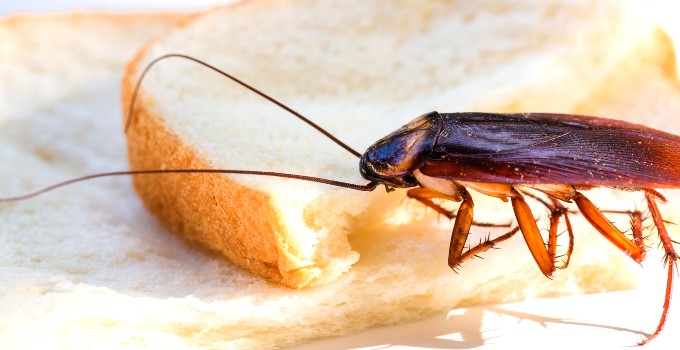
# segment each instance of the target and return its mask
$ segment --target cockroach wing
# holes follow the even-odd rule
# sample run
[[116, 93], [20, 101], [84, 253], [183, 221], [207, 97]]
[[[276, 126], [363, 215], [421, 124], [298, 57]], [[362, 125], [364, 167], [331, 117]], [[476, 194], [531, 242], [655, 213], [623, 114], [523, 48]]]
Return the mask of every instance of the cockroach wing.
[[680, 137], [639, 125], [616, 120], [574, 115], [544, 114], [442, 113], [443, 126], [429, 158], [419, 170], [425, 175], [474, 182], [524, 184], [564, 184], [598, 186], [680, 188]]

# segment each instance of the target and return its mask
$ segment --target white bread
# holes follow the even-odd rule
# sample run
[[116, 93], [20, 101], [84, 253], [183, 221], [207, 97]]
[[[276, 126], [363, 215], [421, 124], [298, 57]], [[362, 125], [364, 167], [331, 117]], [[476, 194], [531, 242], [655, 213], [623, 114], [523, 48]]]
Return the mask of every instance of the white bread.
[[[166, 231], [139, 203], [128, 179], [121, 178], [85, 183], [21, 203], [0, 206], [2, 264], [0, 268], [0, 343], [9, 348], [82, 347], [185, 348], [266, 348], [281, 347], [324, 336], [341, 334], [377, 325], [402, 322], [455, 306], [633, 287], [641, 270], [578, 219], [576, 250], [570, 268], [549, 281], [541, 276], [518, 235], [481, 259], [468, 262], [457, 276], [446, 267], [445, 259], [451, 223], [403, 199], [403, 193], [358, 193], [307, 184], [238, 177], [240, 185], [288, 187], [324, 196], [318, 205], [349, 204], [366, 206], [319, 217], [320, 225], [349, 232], [349, 247], [360, 255], [358, 261], [332, 283], [295, 291], [255, 278], [221, 257]], [[175, 18], [148, 16], [72, 16], [6, 19], [0, 22], [0, 37], [3, 43], [0, 94], [0, 164], [12, 164], [0, 171], [0, 195], [16, 195], [83, 174], [126, 168], [124, 139], [120, 130], [120, 107], [116, 96], [123, 63], [143, 38], [165, 29]], [[482, 110], [548, 110], [618, 116], [679, 132], [669, 117], [680, 112], [669, 43], [661, 35], [649, 36], [649, 27], [637, 26], [641, 40], [623, 34], [617, 18], [634, 19], [644, 14], [631, 10], [612, 15], [586, 19], [564, 13], [563, 26], [584, 28], [579, 42], [601, 38], [605, 46], [618, 41], [620, 51], [594, 47], [598, 53], [611, 52], [613, 56], [595, 70], [585, 55], [566, 60], [563, 49], [528, 45], [525, 59], [550, 62], [551, 66], [584, 70], [586, 79], [569, 79], [563, 84], [547, 70], [539, 79], [539, 86], [551, 86], [552, 94], [526, 82], [512, 90], [522, 58], [504, 70], [500, 61], [477, 71], [455, 88], [460, 106], [421, 106], [415, 101], [394, 101], [376, 94], [364, 100], [359, 93], [316, 103], [284, 96], [280, 83], [256, 82], [258, 86], [327, 125], [332, 125], [343, 139], [363, 147], [427, 108], [445, 111], [465, 110], [474, 95], [490, 96], [487, 109], [480, 103], [468, 108]], [[356, 160], [340, 152], [326, 155], [334, 162], [329, 170], [307, 167], [297, 149], [289, 163], [274, 159], [272, 166], [295, 164], [301, 171], [358, 182]], [[479, 220], [505, 220], [510, 218], [510, 206], [475, 195]], [[596, 204], [628, 207], [630, 197], [606, 192], [591, 194]], [[323, 105], [336, 100], [343, 105], [335, 107], [355, 125], [344, 126], [323, 117], [331, 112]], [[316, 147], [333, 153], [334, 146], [299, 125], [288, 127], [328, 144]], [[543, 106], [539, 94], [571, 97], [566, 100], [549, 99]], [[664, 212], [678, 213], [677, 199], [674, 195]], [[224, 82], [206, 74], [220, 88]], [[276, 192], [277, 201], [292, 200]], [[416, 100], [428, 101], [429, 92]], [[277, 146], [284, 150], [292, 140]]]
[[[557, 2], [531, 7], [529, 3], [499, 9], [429, 1], [361, 2], [252, 1], [208, 13], [151, 44], [129, 65], [124, 87], [124, 105], [128, 105], [130, 94], [143, 66], [164, 53], [183, 53], [212, 63], [302, 112], [362, 152], [368, 145], [415, 117], [434, 109], [444, 112], [467, 110], [504, 111], [567, 111], [574, 107], [625, 52], [628, 39], [637, 34], [631, 7], [589, 1], [566, 5]], [[352, 218], [365, 211], [378, 196], [312, 184], [240, 176], [181, 176], [135, 177], [134, 184], [146, 206], [173, 229], [226, 255], [239, 266], [281, 284], [296, 288], [334, 281], [359, 259], [345, 238], [352, 231]], [[155, 66], [144, 83], [133, 126], [127, 136], [131, 169], [180, 168], [215, 168], [278, 171], [331, 178], [356, 183], [366, 183], [357, 172], [357, 159], [274, 105], [194, 63], [172, 59]], [[403, 194], [391, 196], [390, 203], [401, 203]], [[560, 86], [578, 86], [559, 94]], [[533, 28], [540, 24], [542, 30], [531, 35]]]

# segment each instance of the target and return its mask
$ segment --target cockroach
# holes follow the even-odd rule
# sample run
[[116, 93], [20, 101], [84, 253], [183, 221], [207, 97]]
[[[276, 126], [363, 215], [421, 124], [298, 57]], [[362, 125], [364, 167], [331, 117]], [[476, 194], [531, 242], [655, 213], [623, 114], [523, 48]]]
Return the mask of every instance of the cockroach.
[[[573, 231], [567, 209], [562, 203], [575, 203], [581, 215], [601, 234], [630, 258], [639, 263], [645, 259], [646, 250], [642, 234], [642, 216], [640, 211], [630, 212], [632, 240], [609, 221], [603, 214], [581, 191], [599, 187], [642, 192], [665, 254], [664, 261], [667, 268], [667, 280], [662, 315], [654, 333], [638, 343], [644, 345], [660, 334], [666, 322], [671, 300], [674, 270], [677, 266], [678, 256], [666, 227], [657, 203], [667, 201], [655, 188], [680, 188], [680, 136], [622, 121], [582, 115], [533, 113], [446, 113], [432, 112], [421, 115], [395, 131], [377, 141], [361, 154], [304, 116], [268, 95], [227, 73], [201, 60], [182, 54], [166, 54], [155, 59], [146, 66], [135, 85], [125, 124], [125, 133], [133, 125], [134, 109], [138, 92], [146, 74], [158, 62], [171, 58], [186, 59], [214, 71], [280, 107], [314, 128], [359, 159], [360, 174], [369, 183], [360, 185], [311, 176], [276, 172], [218, 169], [170, 169], [132, 170], [95, 174], [62, 182], [23, 196], [0, 199], [2, 203], [24, 200], [73, 183], [107, 176], [191, 173], [241, 174], [280, 177], [314, 182], [361, 191], [372, 191], [382, 184], [389, 193], [398, 188], [408, 189], [407, 196], [454, 220], [447, 263], [454, 271], [462, 263], [520, 232], [541, 272], [549, 279], [557, 269], [567, 268], [573, 248]], [[498, 237], [484, 241], [464, 252], [471, 225], [504, 226], [479, 223], [473, 220], [474, 204], [470, 189], [506, 202], [510, 201], [518, 226]], [[525, 196], [538, 200], [550, 210], [548, 242], [544, 241]], [[556, 244], [558, 224], [564, 217], [570, 242], [564, 263], [557, 265]], [[461, 202], [456, 214], [447, 210], [432, 199]], [[548, 201], [530, 193], [530, 189], [547, 196]]]

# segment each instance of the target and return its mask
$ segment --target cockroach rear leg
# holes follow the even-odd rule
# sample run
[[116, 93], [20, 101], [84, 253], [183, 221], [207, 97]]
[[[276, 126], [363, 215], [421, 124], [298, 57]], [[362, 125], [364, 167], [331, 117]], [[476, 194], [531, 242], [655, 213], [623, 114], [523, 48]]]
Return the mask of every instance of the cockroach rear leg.
[[660, 198], [650, 191], [645, 191], [645, 195], [652, 218], [657, 229], [658, 234], [665, 251], [665, 263], [668, 269], [665, 295], [662, 314], [656, 329], [652, 335], [640, 342], [640, 346], [649, 342], [660, 334], [664, 327], [667, 319], [671, 301], [674, 271], [677, 267], [677, 261], [679, 257], [674, 248], [673, 243], [667, 230], [663, 219], [657, 205], [656, 200], [659, 199], [663, 200], [663, 197]]
[[[428, 207], [434, 210], [438, 213], [452, 220], [456, 218], [457, 216], [456, 212], [447, 210], [440, 205], [433, 202], [432, 199], [438, 198], [456, 201], [461, 201], [440, 194], [424, 188], [415, 188], [407, 191], [407, 196], [418, 201]], [[478, 222], [473, 220], [471, 225], [482, 227], [510, 227], [512, 223], [502, 224], [488, 223]]]
[[648, 248], [644, 243], [645, 238], [646, 238], [643, 234], [644, 228], [643, 223], [645, 220], [645, 214], [638, 210], [631, 211], [619, 210], [602, 210], [601, 212], [604, 214], [608, 213], [617, 214], [625, 214], [629, 216], [632, 235], [633, 237], [633, 242], [641, 249], [645, 250]]
[[667, 230], [665, 226], [665, 222], [662, 217], [656, 202], [655, 197], [647, 193], [646, 198], [652, 218], [657, 229], [658, 234], [665, 251], [666, 257], [665, 255], [666, 261], [676, 261], [679, 257], [674, 248], [673, 243]]
[[582, 214], [591, 225], [595, 228], [613, 244], [634, 260], [639, 263], [645, 258], [645, 250], [644, 245], [640, 245], [626, 237], [621, 231], [612, 224], [592, 202], [579, 192], [577, 192], [573, 199]]
[[511, 200], [514, 212], [520, 228], [529, 249], [534, 259], [544, 275], [550, 278], [555, 269], [553, 261], [546, 247], [535, 220], [529, 207], [524, 198], [517, 190], [513, 188], [512, 193]]

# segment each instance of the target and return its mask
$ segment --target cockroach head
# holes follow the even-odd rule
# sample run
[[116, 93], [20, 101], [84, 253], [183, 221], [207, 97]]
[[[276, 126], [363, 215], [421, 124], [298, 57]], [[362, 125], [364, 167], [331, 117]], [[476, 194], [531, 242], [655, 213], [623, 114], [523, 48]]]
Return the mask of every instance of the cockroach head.
[[405, 188], [418, 186], [418, 182], [413, 175], [413, 171], [419, 168], [425, 161], [430, 153], [440, 131], [442, 123], [442, 117], [436, 112], [431, 112], [415, 119], [394, 132], [381, 139], [367, 149], [360, 161], [360, 172], [365, 179], [382, 183], [390, 187]]

